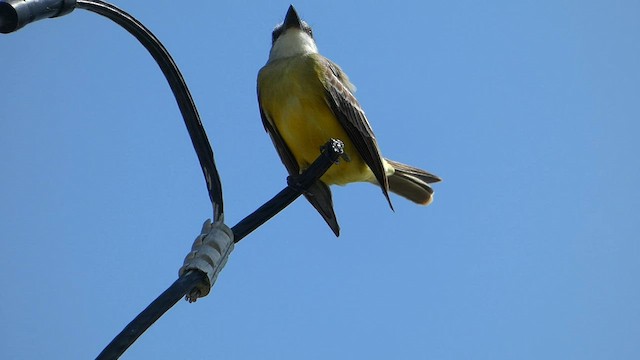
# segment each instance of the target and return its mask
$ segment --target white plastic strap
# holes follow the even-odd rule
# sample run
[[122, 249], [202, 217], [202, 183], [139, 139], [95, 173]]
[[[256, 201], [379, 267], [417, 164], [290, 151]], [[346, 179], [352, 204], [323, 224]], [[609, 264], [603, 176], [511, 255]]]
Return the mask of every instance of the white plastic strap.
[[196, 239], [189, 254], [186, 257], [182, 266], [179, 271], [180, 276], [190, 270], [199, 270], [207, 274], [208, 280], [208, 284], [203, 284], [198, 288], [199, 292], [196, 298], [191, 298], [189, 294], [187, 297], [191, 303], [199, 297], [207, 296], [216, 281], [218, 275], [225, 265], [229, 255], [234, 248], [233, 233], [229, 227], [224, 224], [224, 219], [222, 218], [212, 224], [210, 218], [205, 221], [200, 235]]

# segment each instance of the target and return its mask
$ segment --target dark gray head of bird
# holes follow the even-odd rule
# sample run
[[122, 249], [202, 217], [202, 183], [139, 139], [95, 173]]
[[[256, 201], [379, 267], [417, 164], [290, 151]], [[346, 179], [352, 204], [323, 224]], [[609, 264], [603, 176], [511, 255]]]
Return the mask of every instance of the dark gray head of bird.
[[306, 32], [309, 36], [313, 37], [312, 30], [311, 28], [305, 21], [301, 20], [298, 14], [293, 5], [290, 5], [286, 14], [283, 22], [275, 27], [272, 33], [272, 45], [277, 40], [279, 36], [289, 29], [295, 29], [300, 30]]

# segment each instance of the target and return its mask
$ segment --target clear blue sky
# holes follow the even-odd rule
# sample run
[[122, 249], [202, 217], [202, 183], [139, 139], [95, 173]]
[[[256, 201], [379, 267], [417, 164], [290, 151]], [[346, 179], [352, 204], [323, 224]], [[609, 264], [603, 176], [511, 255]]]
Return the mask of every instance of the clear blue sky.
[[[428, 169], [442, 177], [433, 204], [425, 209], [394, 196], [395, 212], [391, 212], [379, 190], [365, 183], [332, 190], [343, 235], [338, 240], [306, 201], [299, 200], [238, 245], [210, 296], [192, 305], [182, 301], [145, 333], [123, 357], [127, 359], [192, 358], [205, 359], [640, 359], [640, 159], [640, 7], [637, 1], [536, 1], [460, 2], [410, 1], [394, 3], [336, 1], [294, 3], [301, 15], [312, 25], [321, 52], [341, 65], [358, 87], [357, 96], [367, 112], [385, 156]], [[92, 359], [145, 306], [175, 280], [182, 260], [210, 211], [202, 175], [173, 98], [155, 63], [139, 44], [115, 24], [79, 9], [64, 18], [37, 22], [16, 33], [0, 36], [1, 95], [0, 100], [0, 285], [0, 359]], [[284, 187], [286, 173], [262, 127], [256, 103], [255, 77], [267, 58], [272, 27], [283, 18], [289, 2], [225, 2], [121, 1], [116, 3], [137, 17], [164, 42], [185, 75], [211, 141], [223, 182], [227, 224], [232, 225]]]

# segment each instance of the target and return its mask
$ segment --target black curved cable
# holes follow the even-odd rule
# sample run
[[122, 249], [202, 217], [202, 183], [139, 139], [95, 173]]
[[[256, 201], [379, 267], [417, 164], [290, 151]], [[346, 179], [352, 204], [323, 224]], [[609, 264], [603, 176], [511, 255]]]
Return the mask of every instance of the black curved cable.
[[100, 14], [110, 19], [124, 28], [137, 39], [149, 52], [155, 60], [168, 81], [176, 100], [199, 160], [205, 179], [209, 195], [213, 208], [213, 218], [218, 220], [223, 213], [222, 185], [216, 167], [212, 150], [193, 100], [185, 82], [177, 66], [168, 52], [156, 37], [140, 22], [124, 11], [108, 3], [98, 0], [77, 0], [76, 7]]
[[[0, 32], [5, 33], [13, 32], [31, 22], [48, 17], [55, 17], [67, 14], [76, 7], [91, 11], [109, 18], [124, 28], [137, 39], [150, 53], [156, 61], [167, 79], [177, 101], [202, 168], [213, 208], [213, 218], [218, 220], [223, 213], [223, 205], [221, 184], [214, 160], [213, 153], [188, 88], [175, 63], [165, 48], [154, 35], [132, 16], [110, 4], [99, 0], [9, 0], [0, 2]], [[343, 143], [338, 140], [331, 140], [324, 146], [321, 154], [305, 172], [297, 177], [288, 179], [289, 185], [273, 198], [233, 227], [234, 241], [238, 242], [258, 227], [274, 216], [298, 197], [333, 165], [343, 153]], [[207, 282], [207, 275], [200, 271], [189, 271], [178, 279], [149, 305], [116, 336], [98, 356], [97, 359], [117, 359], [157, 320], [182, 298], [187, 294], [191, 294], [200, 283]]]

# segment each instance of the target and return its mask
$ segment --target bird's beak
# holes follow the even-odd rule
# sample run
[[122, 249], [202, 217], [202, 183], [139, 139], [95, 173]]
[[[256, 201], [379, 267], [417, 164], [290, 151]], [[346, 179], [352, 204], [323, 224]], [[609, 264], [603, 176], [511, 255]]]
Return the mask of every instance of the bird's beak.
[[285, 30], [291, 28], [301, 29], [303, 28], [302, 23], [293, 5], [290, 5], [290, 6], [287, 12], [283, 23], [283, 27]]

